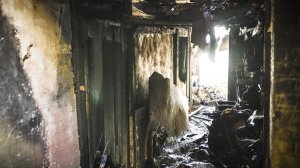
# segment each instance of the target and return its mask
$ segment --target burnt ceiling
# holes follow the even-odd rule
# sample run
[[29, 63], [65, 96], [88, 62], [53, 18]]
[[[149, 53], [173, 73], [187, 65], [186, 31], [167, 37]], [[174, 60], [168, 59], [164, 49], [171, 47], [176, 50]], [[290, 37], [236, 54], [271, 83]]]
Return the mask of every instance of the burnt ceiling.
[[210, 37], [210, 54], [213, 58], [216, 46], [217, 39], [215, 39], [214, 27], [217, 25], [239, 29], [241, 30], [236, 32], [236, 34], [242, 37], [246, 40], [257, 35], [260, 35], [262, 31], [264, 23], [264, 13], [265, 9], [263, 0], [183, 0], [135, 0], [121, 1], [117, 0], [109, 1], [104, 1], [88, 0], [82, 3], [83, 8], [88, 19], [97, 18], [137, 24], [142, 23], [151, 23], [160, 21], [162, 23], [166, 23], [165, 25], [172, 23], [181, 23], [192, 24], [192, 37], [191, 42], [203, 50], [208, 45], [205, 39], [208, 34]]
[[149, 0], [136, 3], [132, 3], [133, 8], [141, 11], [146, 14], [154, 16], [157, 19], [173, 20], [188, 21], [192, 21], [198, 19], [204, 15], [209, 15], [216, 21], [225, 20], [233, 16], [245, 15], [247, 11], [256, 9], [254, 8], [259, 8], [264, 3], [260, 0], [195, 0], [194, 2], [186, 3], [177, 3], [173, 1], [167, 0], [153, 1], [155, 0]]
[[201, 0], [191, 1], [188, 3], [178, 3], [174, 0], [162, 0], [158, 1], [150, 0], [134, 3], [132, 5], [133, 16], [151, 20], [163, 20], [169, 22], [189, 22], [193, 24], [192, 39], [192, 43], [203, 49], [207, 46], [205, 38], [208, 34], [211, 40], [210, 49], [210, 55], [214, 55], [216, 39], [215, 40], [214, 26], [219, 25], [227, 27], [241, 28], [239, 35], [244, 37], [245, 40], [256, 35], [259, 35], [262, 31], [263, 20], [265, 11], [263, 1], [259, 0]]

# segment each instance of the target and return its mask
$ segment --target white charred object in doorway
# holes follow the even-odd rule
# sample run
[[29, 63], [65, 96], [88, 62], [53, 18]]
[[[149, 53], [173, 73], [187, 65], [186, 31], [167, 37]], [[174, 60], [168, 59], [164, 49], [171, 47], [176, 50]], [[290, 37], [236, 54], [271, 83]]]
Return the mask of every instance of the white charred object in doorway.
[[177, 89], [175, 85], [171, 84], [169, 78], [164, 78], [160, 73], [154, 72], [149, 79], [149, 109], [148, 120], [145, 138], [145, 159], [151, 158], [153, 157], [152, 150], [152, 131], [159, 126], [164, 128], [168, 136], [178, 136], [182, 134], [187, 130], [189, 125], [188, 116], [188, 102], [186, 97], [181, 93]]
[[208, 143], [209, 147], [216, 157], [218, 162], [215, 163], [216, 166], [225, 167], [234, 167], [238, 168], [243, 167], [248, 167], [253, 168], [262, 167], [263, 158], [262, 147], [262, 143], [263, 116], [257, 111], [252, 111], [248, 109], [243, 109], [239, 107], [235, 107], [233, 108], [215, 112], [212, 117], [213, 119], [212, 124], [209, 128]]

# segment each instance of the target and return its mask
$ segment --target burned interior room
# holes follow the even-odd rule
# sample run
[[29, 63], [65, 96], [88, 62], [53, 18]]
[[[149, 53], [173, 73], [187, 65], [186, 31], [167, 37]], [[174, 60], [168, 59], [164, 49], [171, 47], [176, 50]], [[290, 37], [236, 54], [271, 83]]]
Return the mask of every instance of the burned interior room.
[[298, 168], [300, 163], [300, 3], [296, 1], [284, 0], [0, 0], [0, 168], [38, 168], [43, 167], [60, 168], [188, 168]]

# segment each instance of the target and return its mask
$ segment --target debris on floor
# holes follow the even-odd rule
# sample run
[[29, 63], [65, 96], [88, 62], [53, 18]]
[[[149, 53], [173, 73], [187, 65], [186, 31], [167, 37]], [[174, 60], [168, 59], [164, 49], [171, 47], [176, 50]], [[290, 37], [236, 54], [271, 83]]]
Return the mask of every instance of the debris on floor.
[[215, 87], [207, 86], [202, 85], [194, 84], [193, 89], [193, 102], [196, 106], [201, 104], [202, 105], [208, 105], [212, 102], [215, 101], [226, 100], [227, 95], [225, 94], [221, 94], [223, 93], [221, 90], [221, 89]]
[[[199, 113], [193, 115], [190, 119], [190, 127], [189, 131], [185, 133], [185, 135], [180, 138], [173, 140], [166, 140], [165, 144], [159, 148], [161, 149], [157, 155], [154, 160], [156, 167], [204, 167], [211, 168], [215, 167], [209, 160], [210, 151], [209, 151], [207, 139], [208, 139], [208, 130], [207, 125], [211, 125], [211, 119], [201, 114], [207, 112], [214, 109], [212, 107], [204, 106]], [[206, 121], [202, 121], [200, 118], [206, 119]]]
[[208, 143], [211, 150], [215, 153], [219, 160], [221, 165], [226, 165], [226, 167], [256, 167], [260, 164], [262, 164], [263, 157], [262, 156], [262, 137], [263, 119], [263, 115], [256, 111], [252, 111], [248, 109], [244, 109], [239, 106], [235, 106], [235, 107], [221, 111], [216, 111], [212, 117], [213, 119], [212, 124], [209, 128]]
[[[249, 109], [245, 109], [235, 103], [222, 101], [224, 102], [215, 103], [215, 106], [202, 106], [195, 112], [190, 114], [190, 129], [185, 135], [178, 139], [170, 140], [164, 136], [165, 140], [164, 143], [156, 143], [156, 147], [160, 150], [155, 150], [154, 167], [183, 168], [190, 167], [218, 168], [221, 167], [234, 167], [238, 168], [247, 167], [251, 168], [261, 167], [263, 161], [262, 142], [263, 115], [258, 111], [253, 111]], [[230, 107], [228, 108], [220, 108], [221, 103], [225, 107]]]

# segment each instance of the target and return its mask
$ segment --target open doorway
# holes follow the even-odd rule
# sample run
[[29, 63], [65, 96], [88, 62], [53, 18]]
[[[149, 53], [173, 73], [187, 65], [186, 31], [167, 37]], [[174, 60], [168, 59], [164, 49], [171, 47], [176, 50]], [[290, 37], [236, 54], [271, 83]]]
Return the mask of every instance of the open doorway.
[[207, 45], [203, 50], [198, 47], [194, 47], [192, 52], [192, 56], [195, 60], [191, 68], [194, 69], [192, 72], [193, 87], [194, 93], [198, 98], [199, 103], [203, 104], [207, 104], [213, 101], [228, 100], [228, 77], [229, 55], [229, 30], [222, 26], [214, 26], [215, 40], [211, 40], [210, 34], [206, 36], [206, 41]]
[[[155, 142], [154, 148], [157, 148], [158, 154], [154, 155], [158, 165], [172, 166], [193, 167], [262, 167], [264, 159], [264, 150], [262, 145], [265, 140], [263, 136], [265, 133], [263, 129], [264, 112], [260, 104], [264, 98], [263, 94], [268, 94], [267, 91], [262, 91], [260, 87], [266, 84], [263, 78], [263, 45], [262, 41], [264, 38], [260, 21], [256, 21], [257, 24], [247, 25], [243, 23], [235, 24], [236, 16], [231, 19], [213, 23], [208, 22], [209, 25], [204, 25], [205, 21], [200, 19], [193, 22], [191, 38], [192, 46], [191, 51], [189, 68], [191, 76], [192, 92], [192, 106], [188, 115], [189, 123], [189, 129], [180, 136], [170, 140], [168, 136], [156, 130], [154, 138]], [[247, 16], [255, 12], [249, 11]], [[162, 141], [165, 135], [166, 140]], [[235, 100], [232, 95], [236, 95]], [[223, 26], [214, 26], [218, 24]]]

